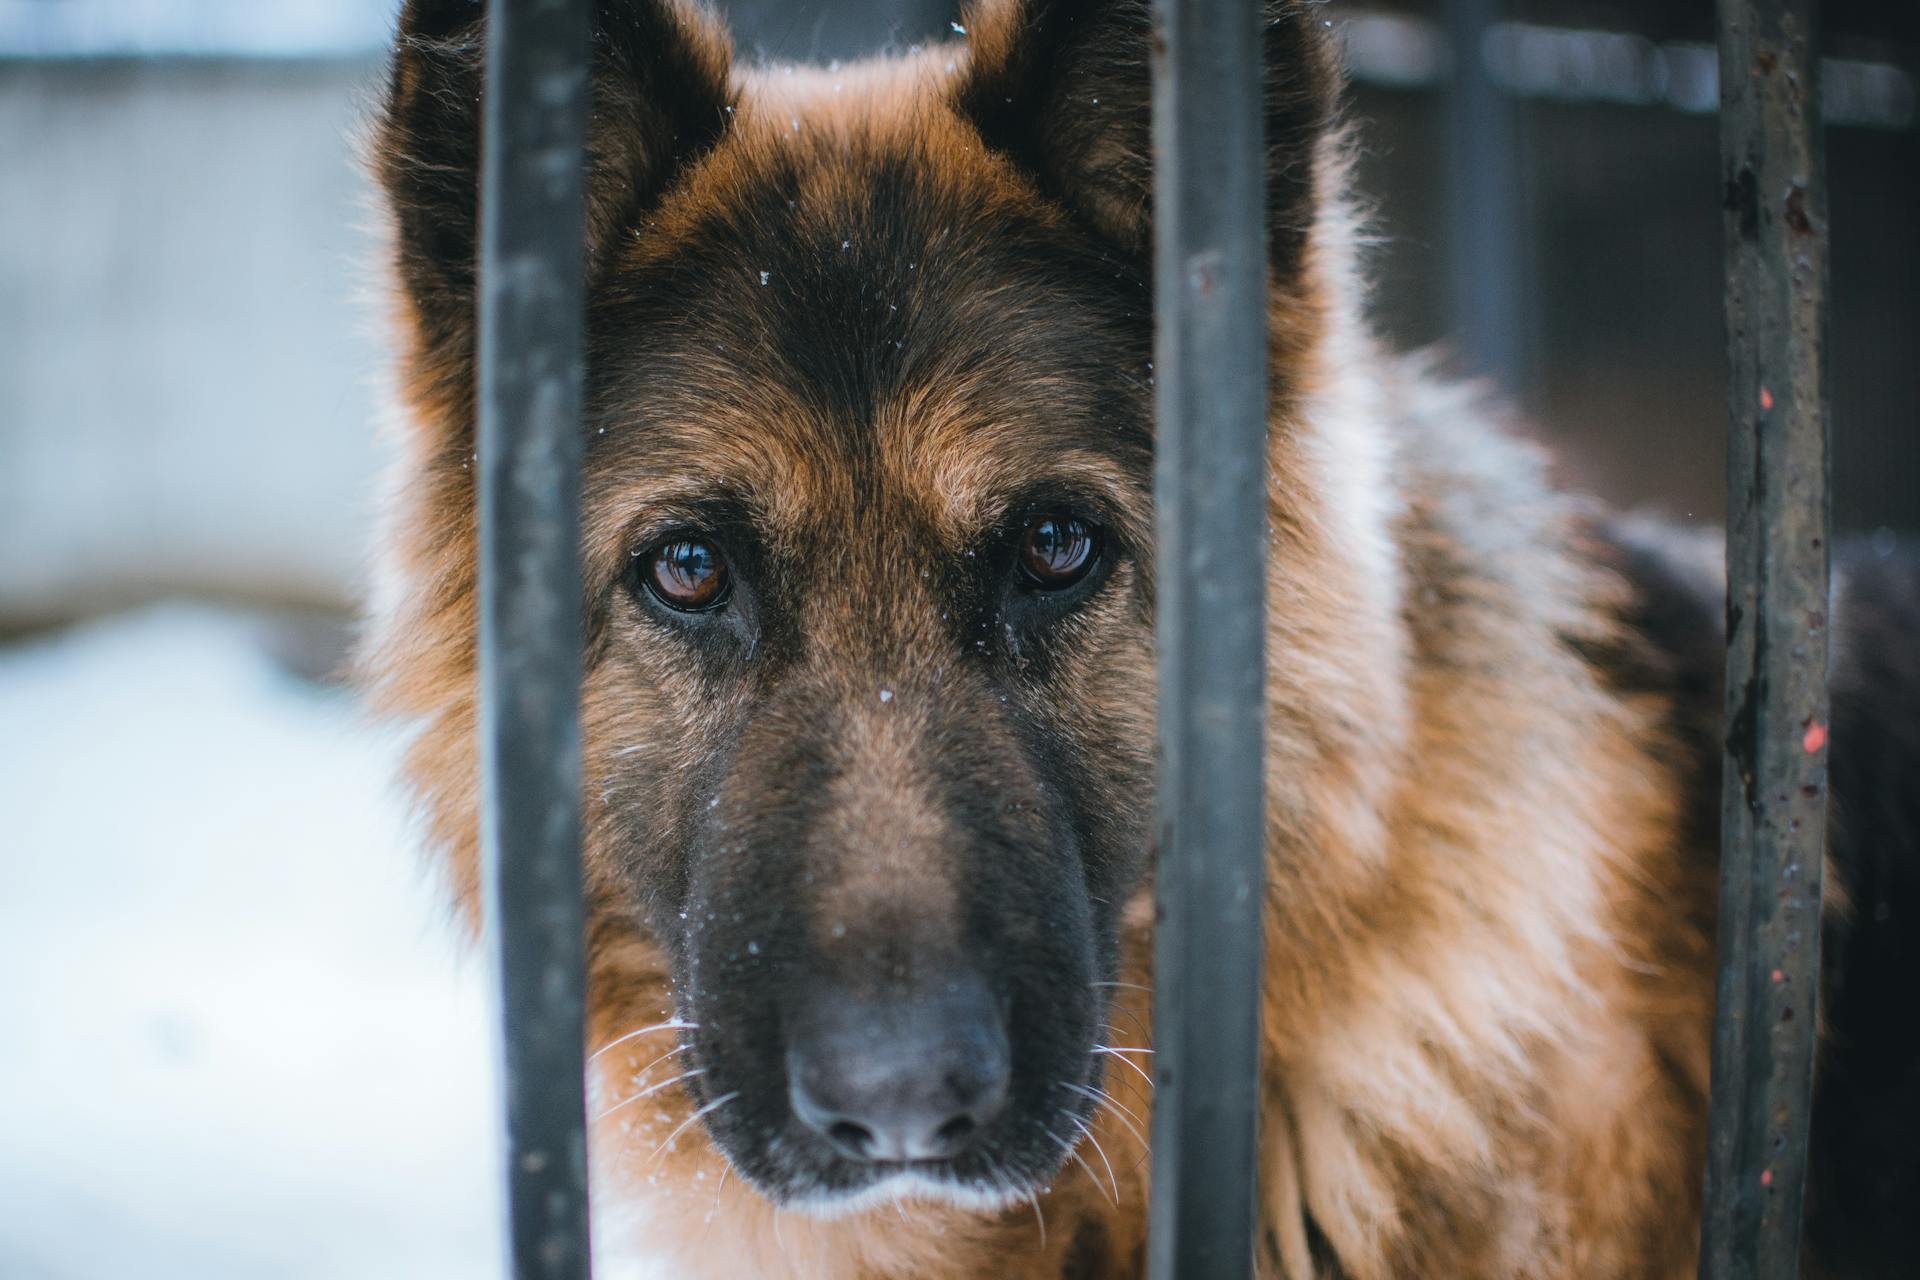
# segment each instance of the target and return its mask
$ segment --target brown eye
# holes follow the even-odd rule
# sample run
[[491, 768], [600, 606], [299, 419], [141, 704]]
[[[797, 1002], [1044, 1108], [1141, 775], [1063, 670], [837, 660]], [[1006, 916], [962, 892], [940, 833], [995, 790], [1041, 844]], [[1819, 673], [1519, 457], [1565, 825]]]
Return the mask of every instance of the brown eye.
[[1033, 584], [1044, 590], [1061, 590], [1074, 585], [1084, 578], [1095, 562], [1098, 550], [1098, 536], [1095, 526], [1074, 516], [1051, 515], [1032, 522], [1023, 531], [1019, 546], [1019, 561], [1024, 572]]
[[679, 611], [700, 612], [715, 608], [724, 603], [729, 593], [729, 574], [724, 558], [714, 545], [702, 539], [691, 537], [676, 537], [643, 554], [642, 579], [649, 592], [664, 605]]

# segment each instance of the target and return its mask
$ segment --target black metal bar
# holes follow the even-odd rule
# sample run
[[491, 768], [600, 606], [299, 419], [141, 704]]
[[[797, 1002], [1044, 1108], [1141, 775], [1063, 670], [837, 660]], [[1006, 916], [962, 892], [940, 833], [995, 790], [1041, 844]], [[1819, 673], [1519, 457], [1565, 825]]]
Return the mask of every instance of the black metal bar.
[[590, 0], [490, 0], [483, 135], [478, 376], [480, 499], [480, 733], [486, 921], [498, 973], [498, 1028], [505, 1095], [510, 1274], [517, 1280], [583, 1280], [589, 1273], [584, 1087], [583, 917], [579, 852], [580, 762], [578, 708], [581, 650], [578, 544], [584, 308], [584, 152], [587, 114]]
[[1156, 936], [1154, 1162], [1149, 1241], [1150, 1274], [1159, 1280], [1221, 1280], [1251, 1276], [1255, 1219], [1263, 879], [1264, 584], [1266, 533], [1266, 270], [1261, 93], [1261, 14], [1256, 0], [1157, 0], [1154, 113], [1157, 256], [1157, 590], [1160, 760], [1159, 922]]
[[1817, 1019], [1821, 890], [1827, 819], [1829, 460], [1825, 348], [1828, 240], [1818, 101], [1816, 0], [1723, 0], [1720, 11], [1721, 110], [1728, 268], [1729, 439], [1727, 736], [1724, 763], [1718, 998], [1713, 1040], [1712, 1097], [1700, 1274], [1706, 1280], [1794, 1277], [1798, 1272]]

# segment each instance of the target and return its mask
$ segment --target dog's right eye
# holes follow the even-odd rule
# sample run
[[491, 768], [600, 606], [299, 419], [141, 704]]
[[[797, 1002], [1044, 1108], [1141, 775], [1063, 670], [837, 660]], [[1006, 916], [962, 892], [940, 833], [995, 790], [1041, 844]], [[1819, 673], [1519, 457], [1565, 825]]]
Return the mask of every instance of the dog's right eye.
[[640, 554], [639, 578], [648, 593], [666, 607], [683, 612], [707, 612], [725, 603], [730, 593], [730, 574], [724, 557], [713, 543], [695, 536], [677, 535]]
[[1031, 521], [1021, 533], [1018, 548], [1018, 561], [1027, 579], [1035, 588], [1046, 591], [1062, 591], [1079, 583], [1092, 569], [1098, 557], [1099, 539], [1096, 526], [1077, 517], [1055, 514]]

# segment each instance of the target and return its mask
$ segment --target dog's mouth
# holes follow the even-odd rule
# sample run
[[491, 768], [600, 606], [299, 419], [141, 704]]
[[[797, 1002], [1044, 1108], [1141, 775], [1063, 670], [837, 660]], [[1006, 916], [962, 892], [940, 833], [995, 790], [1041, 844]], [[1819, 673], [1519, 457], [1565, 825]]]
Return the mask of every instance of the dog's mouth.
[[1025, 1205], [1050, 1188], [1063, 1168], [1075, 1160], [1096, 1160], [1080, 1151], [1094, 1121], [1102, 1060], [1089, 1050], [1078, 1078], [1070, 1082], [1014, 1080], [1004, 1107], [972, 1131], [948, 1140], [953, 1144], [940, 1154], [920, 1157], [896, 1149], [878, 1150], [869, 1141], [834, 1129], [849, 1122], [804, 1115], [794, 1105], [794, 1089], [758, 1091], [715, 1082], [729, 1073], [710, 1069], [715, 1059], [702, 1057], [707, 1068], [686, 1082], [694, 1116], [737, 1176], [781, 1207], [821, 1218], [845, 1217], [878, 1207], [920, 1203], [990, 1214]]
[[928, 1162], [867, 1171], [846, 1170], [841, 1181], [782, 1197], [782, 1207], [827, 1220], [856, 1215], [875, 1208], [917, 1202], [953, 1207], [986, 1214], [1025, 1204], [1045, 1188], [1043, 1183], [1012, 1182], [1001, 1178], [985, 1177], [956, 1162]]
[[[772, 1183], [751, 1173], [755, 1161], [737, 1159], [728, 1152], [736, 1170], [783, 1207], [823, 1218], [850, 1216], [877, 1207], [917, 1202], [987, 1213], [1025, 1204], [1051, 1186], [1075, 1144], [1064, 1137], [1049, 1137], [1048, 1126], [1011, 1120], [990, 1144], [981, 1144], [952, 1159], [875, 1164], [820, 1152], [818, 1160], [793, 1162], [784, 1179]], [[1075, 1128], [1057, 1116], [1060, 1125], [1049, 1132], [1078, 1135]]]

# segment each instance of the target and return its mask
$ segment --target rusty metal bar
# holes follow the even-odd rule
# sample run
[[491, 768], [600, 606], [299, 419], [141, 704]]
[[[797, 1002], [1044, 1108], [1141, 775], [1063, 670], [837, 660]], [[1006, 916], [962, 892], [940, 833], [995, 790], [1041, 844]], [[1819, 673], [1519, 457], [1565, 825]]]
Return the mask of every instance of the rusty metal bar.
[[1721, 122], [1727, 256], [1729, 382], [1728, 649], [1717, 1008], [1713, 1039], [1712, 1095], [1700, 1272], [1703, 1280], [1781, 1280], [1798, 1275], [1817, 1021], [1821, 887], [1827, 820], [1829, 453], [1825, 346], [1828, 242], [1820, 125], [1816, 0], [1722, 0], [1720, 8]]
[[1157, 589], [1160, 760], [1159, 921], [1156, 934], [1154, 1158], [1148, 1252], [1154, 1280], [1242, 1280], [1252, 1274], [1257, 1149], [1260, 976], [1262, 950], [1266, 365], [1266, 284], [1261, 13], [1257, 0], [1156, 0], [1154, 117], [1156, 155]]
[[588, 94], [590, 0], [491, 0], [488, 11], [482, 165], [478, 375], [480, 737], [485, 918], [497, 974], [497, 1033], [503, 1065], [510, 1271], [515, 1280], [585, 1280], [589, 1273], [584, 1086], [584, 1002], [579, 799], [580, 572], [578, 555], [584, 307], [584, 163]]

